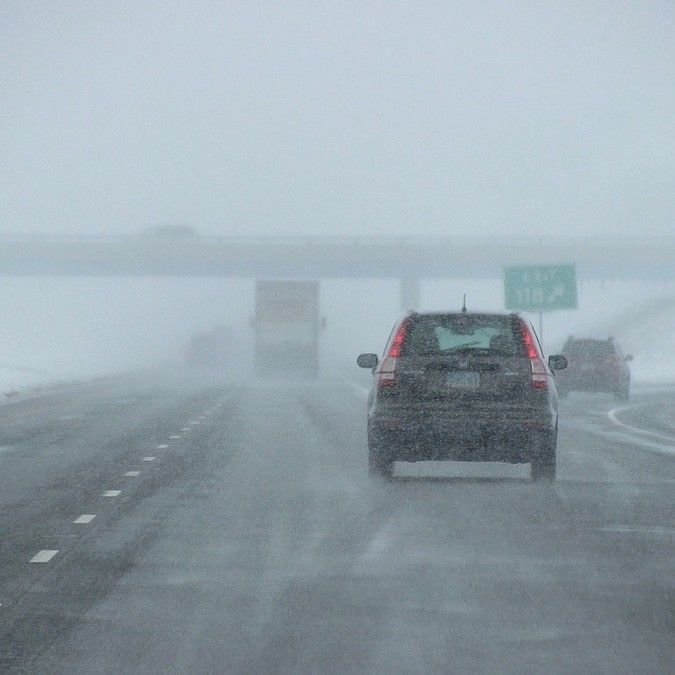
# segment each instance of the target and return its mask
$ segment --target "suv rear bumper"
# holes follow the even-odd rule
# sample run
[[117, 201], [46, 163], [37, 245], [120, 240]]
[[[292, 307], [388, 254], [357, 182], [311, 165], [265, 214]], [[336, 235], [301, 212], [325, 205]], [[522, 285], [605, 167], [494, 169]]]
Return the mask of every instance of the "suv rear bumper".
[[403, 417], [383, 414], [375, 416], [369, 422], [369, 440], [375, 443], [395, 461], [411, 462], [437, 460], [472, 461], [499, 461], [513, 463], [530, 462], [533, 452], [537, 452], [539, 439], [546, 436], [555, 438], [557, 434], [555, 416], [531, 413], [504, 418], [488, 416], [480, 418], [456, 415], [428, 416], [407, 416]]

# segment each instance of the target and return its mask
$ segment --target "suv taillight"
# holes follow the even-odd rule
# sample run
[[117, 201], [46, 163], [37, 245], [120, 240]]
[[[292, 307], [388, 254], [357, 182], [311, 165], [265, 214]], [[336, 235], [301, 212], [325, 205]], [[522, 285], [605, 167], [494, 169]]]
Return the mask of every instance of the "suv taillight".
[[530, 361], [531, 373], [531, 382], [533, 389], [544, 390], [548, 389], [548, 381], [549, 371], [539, 352], [533, 335], [525, 321], [520, 320], [520, 330], [527, 357]]
[[399, 326], [392, 339], [386, 354], [376, 371], [378, 387], [383, 388], [392, 387], [396, 382], [396, 369], [397, 361], [400, 356], [409, 325], [409, 320], [404, 320]]
[[377, 370], [378, 384], [381, 387], [386, 387], [394, 385], [395, 381], [395, 376], [396, 358], [388, 356], [384, 358]]

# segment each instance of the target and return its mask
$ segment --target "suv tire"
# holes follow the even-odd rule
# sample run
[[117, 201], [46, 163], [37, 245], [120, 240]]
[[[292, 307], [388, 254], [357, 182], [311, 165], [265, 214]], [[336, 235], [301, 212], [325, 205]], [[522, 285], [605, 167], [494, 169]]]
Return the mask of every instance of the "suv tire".
[[533, 439], [533, 452], [530, 463], [531, 467], [531, 479], [534, 481], [542, 480], [552, 482], [555, 480], [556, 468], [557, 434], [547, 434]]
[[368, 441], [368, 473], [370, 477], [377, 477], [387, 479], [391, 478], [393, 474], [394, 461], [391, 457], [389, 450], [384, 445], [381, 441], [377, 441], [371, 436]]

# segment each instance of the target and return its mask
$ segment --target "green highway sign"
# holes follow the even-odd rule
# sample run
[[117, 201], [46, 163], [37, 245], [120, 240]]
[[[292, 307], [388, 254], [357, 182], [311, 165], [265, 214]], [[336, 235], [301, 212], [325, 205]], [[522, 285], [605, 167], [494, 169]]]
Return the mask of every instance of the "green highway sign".
[[530, 266], [520, 266], [504, 267], [505, 308], [512, 310], [537, 311], [544, 311], [564, 309], [575, 309], [577, 305], [577, 291], [575, 266], [570, 264], [564, 265]]

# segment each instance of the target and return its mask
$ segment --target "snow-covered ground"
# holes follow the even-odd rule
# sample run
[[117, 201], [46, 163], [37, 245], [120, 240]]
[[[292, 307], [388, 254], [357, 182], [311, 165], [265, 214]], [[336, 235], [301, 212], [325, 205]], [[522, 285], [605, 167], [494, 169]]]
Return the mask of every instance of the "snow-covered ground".
[[217, 324], [240, 324], [247, 327], [253, 301], [252, 283], [212, 279], [116, 278], [3, 278], [0, 296], [0, 392], [60, 380], [87, 378], [132, 369], [137, 369], [179, 358], [186, 343], [193, 333], [212, 329]]
[[[228, 324], [247, 344], [243, 351], [232, 356], [249, 362], [251, 351], [249, 319], [253, 312], [253, 284], [251, 280], [132, 278], [13, 278], [3, 279], [0, 297], [0, 393], [62, 380], [79, 379], [180, 360], [183, 347], [194, 332], [207, 331], [217, 324]], [[557, 350], [568, 335], [604, 337], [612, 334], [635, 359], [632, 366], [635, 381], [675, 381], [675, 283], [633, 282], [583, 282], [579, 289], [579, 310], [551, 313], [544, 316], [544, 344], [549, 354]], [[399, 284], [392, 280], [329, 280], [322, 282], [322, 312], [328, 323], [322, 335], [322, 357], [325, 366], [353, 364], [355, 356], [362, 351], [381, 351], [394, 319], [399, 315]], [[469, 309], [499, 310], [503, 309], [503, 289], [501, 280], [427, 280], [422, 284], [421, 309], [458, 309], [466, 291]]]

